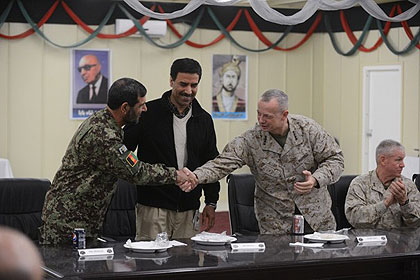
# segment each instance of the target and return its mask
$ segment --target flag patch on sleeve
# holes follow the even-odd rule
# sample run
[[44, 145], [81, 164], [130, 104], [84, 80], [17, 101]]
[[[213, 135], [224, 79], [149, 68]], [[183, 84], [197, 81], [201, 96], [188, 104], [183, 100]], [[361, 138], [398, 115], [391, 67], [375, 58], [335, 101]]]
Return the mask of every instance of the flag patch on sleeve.
[[137, 164], [138, 160], [137, 156], [132, 152], [130, 152], [126, 158], [127, 163], [132, 167], [133, 167]]

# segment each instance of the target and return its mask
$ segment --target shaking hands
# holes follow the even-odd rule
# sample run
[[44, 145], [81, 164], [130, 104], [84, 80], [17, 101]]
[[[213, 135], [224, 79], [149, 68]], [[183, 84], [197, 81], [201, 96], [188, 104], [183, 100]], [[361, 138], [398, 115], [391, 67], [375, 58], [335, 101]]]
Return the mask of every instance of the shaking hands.
[[177, 170], [177, 177], [176, 184], [185, 192], [189, 192], [195, 188], [198, 184], [198, 179], [193, 172], [191, 172], [188, 168], [184, 167], [183, 169]]

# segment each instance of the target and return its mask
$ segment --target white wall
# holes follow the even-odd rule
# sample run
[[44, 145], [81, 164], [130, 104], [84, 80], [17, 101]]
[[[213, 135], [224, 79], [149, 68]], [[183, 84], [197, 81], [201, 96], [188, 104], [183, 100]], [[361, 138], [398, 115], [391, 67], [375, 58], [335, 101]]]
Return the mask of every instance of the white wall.
[[[407, 155], [417, 155], [414, 149], [419, 147], [419, 133], [420, 51], [416, 49], [406, 56], [394, 56], [384, 45], [372, 53], [358, 53], [350, 58], [337, 55], [327, 34], [314, 34], [310, 40], [297, 50], [289, 52], [271, 51], [260, 53], [251, 53], [237, 48], [226, 39], [211, 47], [198, 49], [184, 45], [175, 49], [168, 50], [157, 48], [141, 38], [127, 38], [112, 40], [95, 39], [79, 48], [94, 49], [111, 49], [112, 80], [127, 76], [138, 79], [148, 87], [148, 100], [158, 98], [169, 86], [169, 69], [173, 60], [180, 57], [191, 57], [197, 59], [203, 67], [203, 75], [197, 98], [205, 109], [211, 110], [212, 54], [243, 54], [248, 56], [248, 82], [249, 114], [248, 121], [233, 121], [215, 120], [219, 151], [233, 137], [254, 126], [256, 119], [256, 104], [260, 94], [269, 88], [280, 88], [290, 95], [290, 112], [306, 115], [313, 118], [323, 125], [330, 133], [339, 139], [345, 155], [346, 174], [356, 174], [361, 171], [362, 89], [362, 67], [369, 65], [398, 64], [403, 65], [403, 115], [402, 142], [406, 147]], [[69, 120], [70, 72], [70, 50], [53, 47], [35, 34], [24, 39], [0, 40], [0, 157], [10, 159], [15, 177], [44, 177], [52, 180], [67, 146], [80, 121]], [[52, 41], [65, 45], [72, 44], [86, 38], [86, 33], [74, 25], [46, 24], [41, 28]], [[261, 48], [265, 47], [251, 32], [235, 31], [231, 34], [241, 43], [251, 48]], [[221, 33], [219, 31], [197, 30], [189, 40], [206, 44]], [[409, 42], [402, 28], [390, 30], [390, 39], [399, 50]], [[11, 35], [20, 33], [28, 28], [28, 24], [16, 23], [11, 24], [5, 23], [0, 32]], [[291, 33], [281, 47], [291, 46], [297, 43], [304, 35]], [[227, 210], [226, 185], [222, 179], [223, 187], [219, 210]], [[348, 50], [351, 45], [343, 32], [336, 35], [343, 49]], [[379, 36], [378, 32], [371, 31], [365, 46], [371, 46]], [[176, 38], [170, 33], [160, 43], [174, 42]], [[274, 41], [282, 34], [266, 33], [268, 38]], [[113, 26], [107, 26], [102, 33], [113, 33]], [[181, 30], [188, 30], [186, 25], [176, 25]], [[246, 172], [246, 168], [238, 172]]]

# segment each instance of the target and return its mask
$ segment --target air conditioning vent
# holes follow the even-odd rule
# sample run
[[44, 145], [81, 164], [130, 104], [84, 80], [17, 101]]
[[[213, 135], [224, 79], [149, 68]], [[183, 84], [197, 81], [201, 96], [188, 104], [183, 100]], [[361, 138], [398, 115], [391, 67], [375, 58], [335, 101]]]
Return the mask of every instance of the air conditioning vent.
[[[153, 38], [156, 38], [165, 36], [167, 31], [167, 25], [166, 21], [154, 20], [147, 20], [143, 25], [143, 27], [148, 35]], [[134, 26], [134, 23], [129, 19], [116, 19], [115, 24], [115, 33], [118, 34], [125, 32]], [[141, 36], [141, 35], [139, 31], [138, 31], [134, 34], [130, 36], [142, 37]]]

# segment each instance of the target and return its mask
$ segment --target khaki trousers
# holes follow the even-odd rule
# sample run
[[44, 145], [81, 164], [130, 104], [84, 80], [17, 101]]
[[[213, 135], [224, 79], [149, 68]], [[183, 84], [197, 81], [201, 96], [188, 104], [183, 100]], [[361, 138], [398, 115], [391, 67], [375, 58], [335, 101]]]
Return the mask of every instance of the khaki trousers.
[[166, 209], [151, 207], [139, 204], [136, 204], [136, 240], [155, 240], [157, 234], [163, 232], [167, 232], [169, 239], [186, 238], [190, 238], [199, 233], [200, 224], [199, 221], [199, 214], [198, 210], [192, 210], [181, 212]]

